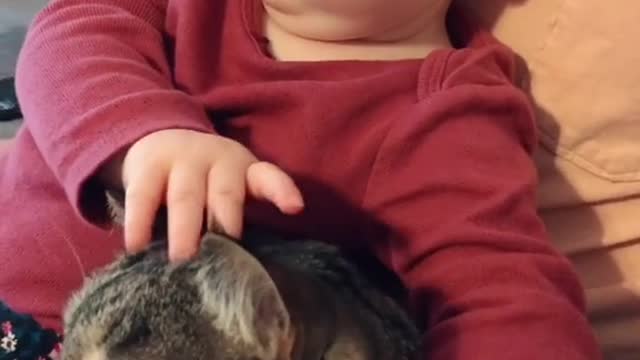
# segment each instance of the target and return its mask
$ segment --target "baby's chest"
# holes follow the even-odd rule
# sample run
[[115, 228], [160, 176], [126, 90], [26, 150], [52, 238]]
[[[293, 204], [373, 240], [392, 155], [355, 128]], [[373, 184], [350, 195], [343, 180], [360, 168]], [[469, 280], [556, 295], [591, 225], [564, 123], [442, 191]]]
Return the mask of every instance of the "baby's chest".
[[293, 177], [303, 194], [306, 209], [302, 215], [293, 217], [280, 215], [276, 210], [265, 204], [250, 204], [248, 211], [248, 221], [328, 238], [362, 238], [364, 229], [376, 220], [370, 219], [362, 205], [367, 192], [371, 173], [388, 133], [397, 121], [413, 121], [411, 113], [415, 99], [409, 91], [376, 91], [366, 92], [330, 83], [299, 82], [288, 86], [263, 87], [254, 85], [246, 87], [244, 92], [235, 91], [227, 93], [222, 90], [216, 94], [210, 94], [208, 105], [211, 117], [219, 133], [241, 142], [260, 159], [272, 162], [280, 166]]

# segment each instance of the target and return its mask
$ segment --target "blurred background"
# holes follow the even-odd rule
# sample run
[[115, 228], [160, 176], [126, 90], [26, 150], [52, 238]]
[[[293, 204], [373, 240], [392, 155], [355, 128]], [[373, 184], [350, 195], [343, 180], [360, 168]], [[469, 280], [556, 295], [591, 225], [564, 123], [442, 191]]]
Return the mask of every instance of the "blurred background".
[[[14, 76], [15, 64], [27, 28], [34, 15], [47, 3], [47, 0], [0, 0], [0, 80]], [[15, 132], [21, 123], [19, 120], [12, 121], [0, 122], [0, 139], [12, 137]]]

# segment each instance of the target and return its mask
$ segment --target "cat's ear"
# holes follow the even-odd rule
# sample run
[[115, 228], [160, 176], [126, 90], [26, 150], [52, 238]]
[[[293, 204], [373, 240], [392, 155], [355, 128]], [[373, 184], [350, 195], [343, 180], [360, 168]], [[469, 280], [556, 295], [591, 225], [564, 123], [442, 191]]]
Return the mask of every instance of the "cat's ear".
[[[107, 203], [107, 207], [110, 217], [112, 223], [120, 227], [124, 226], [125, 216], [125, 193], [122, 191], [106, 190], [105, 195]], [[166, 206], [161, 205], [156, 213], [152, 228], [152, 240], [163, 240], [167, 238], [168, 230], [168, 224], [167, 226], [168, 216]]]
[[201, 293], [204, 310], [210, 315], [213, 327], [230, 336], [240, 343], [254, 350], [258, 359], [275, 359], [282, 353], [284, 344], [290, 343], [291, 331], [290, 315], [276, 285], [264, 267], [256, 259], [234, 241], [224, 236], [208, 233], [203, 238], [201, 254], [204, 265], [199, 268], [196, 278]]
[[124, 216], [124, 210], [125, 196], [123, 191], [106, 190], [105, 194], [107, 202], [107, 206], [112, 222], [119, 226], [123, 226], [125, 217]]

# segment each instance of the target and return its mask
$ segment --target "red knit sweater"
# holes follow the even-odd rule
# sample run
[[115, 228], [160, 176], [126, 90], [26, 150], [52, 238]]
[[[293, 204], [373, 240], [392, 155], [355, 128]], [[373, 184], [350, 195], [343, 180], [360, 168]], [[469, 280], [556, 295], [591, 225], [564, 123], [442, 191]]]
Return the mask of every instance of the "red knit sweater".
[[430, 359], [592, 360], [600, 358], [583, 310], [582, 291], [569, 263], [552, 249], [535, 208], [536, 173], [530, 156], [535, 140], [535, 125], [527, 97], [513, 86], [514, 56], [484, 33], [456, 27], [458, 49], [436, 51], [423, 60], [386, 61], [278, 62], [268, 56], [253, 0], [137, 0], [56, 0], [36, 18], [19, 61], [16, 83], [27, 122], [11, 152], [0, 160], [0, 297], [17, 311], [30, 313], [45, 324], [59, 329], [61, 308], [72, 290], [81, 285], [82, 276], [109, 261], [122, 247], [121, 234], [91, 225], [104, 219], [103, 207], [92, 196], [91, 177], [104, 160], [144, 135], [160, 129], [183, 128], [220, 133], [242, 142], [261, 159], [273, 161], [292, 174], [303, 192], [307, 208], [301, 216], [287, 217], [263, 203], [249, 203], [246, 221], [330, 241], [342, 246], [373, 252], [402, 278], [411, 292], [417, 319], [428, 327], [424, 337]]

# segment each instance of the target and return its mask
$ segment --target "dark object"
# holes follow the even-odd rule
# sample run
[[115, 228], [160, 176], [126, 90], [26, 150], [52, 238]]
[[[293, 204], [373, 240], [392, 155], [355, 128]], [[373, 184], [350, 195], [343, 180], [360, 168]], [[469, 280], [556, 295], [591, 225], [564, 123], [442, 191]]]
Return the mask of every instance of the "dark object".
[[0, 121], [9, 121], [18, 119], [22, 116], [18, 102], [15, 90], [15, 83], [14, 78], [8, 78], [4, 79], [0, 79]]
[[0, 301], [0, 360], [34, 360], [36, 359], [49, 360], [58, 352], [61, 340], [59, 336], [52, 330], [48, 329], [44, 329], [30, 316], [12, 311], [10, 308]]

